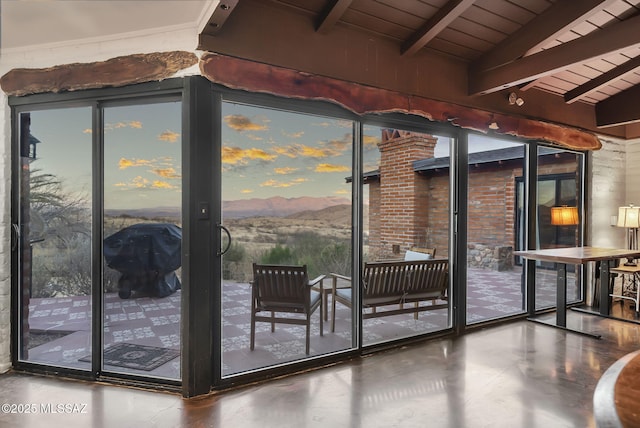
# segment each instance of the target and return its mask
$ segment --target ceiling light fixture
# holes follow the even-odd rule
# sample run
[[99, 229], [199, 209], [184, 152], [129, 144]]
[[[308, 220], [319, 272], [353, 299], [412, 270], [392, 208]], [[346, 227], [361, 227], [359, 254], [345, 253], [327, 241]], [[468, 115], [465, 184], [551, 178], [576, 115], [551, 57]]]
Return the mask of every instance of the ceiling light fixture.
[[516, 105], [520, 107], [520, 106], [524, 105], [525, 101], [520, 96], [519, 98], [515, 92], [511, 92], [510, 94], [509, 92], [508, 100], [510, 105]]

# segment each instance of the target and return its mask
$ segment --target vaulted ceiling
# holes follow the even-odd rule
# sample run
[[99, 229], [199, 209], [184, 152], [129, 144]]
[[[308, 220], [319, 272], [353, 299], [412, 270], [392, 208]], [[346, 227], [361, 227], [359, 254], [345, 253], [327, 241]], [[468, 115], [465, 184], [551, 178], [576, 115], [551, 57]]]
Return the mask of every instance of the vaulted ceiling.
[[[115, 33], [140, 34], [152, 28], [190, 26], [201, 28], [199, 45], [201, 49], [295, 68], [301, 61], [278, 61], [285, 57], [311, 56], [299, 70], [374, 85], [391, 73], [397, 73], [396, 80], [425, 79], [426, 73], [432, 88], [421, 95], [464, 105], [534, 118], [548, 119], [625, 138], [640, 138], [640, 0], [262, 0], [102, 1], [47, 2], [1, 0], [2, 36], [0, 48], [18, 49], [23, 46], [105, 37]], [[438, 56], [464, 66], [464, 76], [460, 79], [455, 69], [444, 67], [422, 74], [408, 67], [376, 71], [377, 76], [357, 80], [360, 76], [384, 65], [385, 61], [423, 67], [425, 63], [417, 60], [426, 56], [428, 63]], [[367, 53], [344, 62], [353, 69], [351, 74], [332, 73], [330, 61], [342, 60], [355, 52], [340, 45], [356, 45]], [[367, 40], [378, 40], [390, 45], [396, 57], [370, 59], [373, 49]], [[526, 101], [526, 106], [503, 107], [509, 92]], [[279, 14], [296, 15], [295, 28], [282, 28], [293, 23], [289, 20], [278, 21]], [[298, 34], [300, 42], [288, 44], [281, 42]], [[289, 47], [307, 45], [309, 50], [288, 51]], [[378, 43], [375, 55], [387, 54]], [[423, 90], [428, 84], [420, 81], [413, 84]], [[269, 46], [277, 32], [279, 39]], [[445, 76], [434, 77], [436, 71]]]
[[[515, 90], [518, 98], [526, 98], [527, 91], [541, 91], [561, 97], [565, 104], [582, 103], [592, 106], [595, 111], [595, 126], [602, 128], [640, 121], [640, 0], [264, 0], [271, 8], [299, 14], [299, 19], [309, 25], [318, 36], [332, 33], [342, 27], [396, 43], [398, 54], [405, 58], [427, 52], [464, 62], [467, 68], [467, 95], [474, 97], [485, 97], [498, 91]], [[248, 0], [222, 0], [200, 36], [201, 48], [215, 50], [217, 46], [216, 37], [224, 32], [239, 4]], [[233, 25], [243, 25], [241, 15]]]

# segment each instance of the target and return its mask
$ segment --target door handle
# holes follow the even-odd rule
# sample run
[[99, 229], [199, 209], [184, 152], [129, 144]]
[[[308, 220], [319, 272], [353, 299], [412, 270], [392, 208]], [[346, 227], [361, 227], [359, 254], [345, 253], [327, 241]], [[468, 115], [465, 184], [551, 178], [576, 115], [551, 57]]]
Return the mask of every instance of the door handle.
[[226, 227], [221, 224], [217, 223], [217, 227], [225, 232], [228, 238], [228, 242], [226, 247], [224, 250], [220, 251], [217, 252], [217, 256], [221, 256], [225, 254], [229, 249], [231, 245], [232, 240], [231, 235], [229, 231]]

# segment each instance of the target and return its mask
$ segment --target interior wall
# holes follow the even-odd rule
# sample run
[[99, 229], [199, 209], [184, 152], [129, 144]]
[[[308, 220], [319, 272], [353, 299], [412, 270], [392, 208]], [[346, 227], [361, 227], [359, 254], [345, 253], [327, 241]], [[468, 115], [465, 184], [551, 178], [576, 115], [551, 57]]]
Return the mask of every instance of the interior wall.
[[626, 177], [625, 181], [626, 185], [625, 190], [625, 204], [633, 204], [636, 206], [640, 206], [640, 186], [637, 185], [640, 183], [640, 168], [638, 168], [640, 160], [640, 138], [632, 141], [628, 141], [625, 143], [626, 151]]
[[628, 142], [622, 140], [608, 139], [602, 139], [602, 150], [591, 152], [590, 157], [591, 168], [587, 176], [588, 210], [589, 214], [586, 245], [614, 248], [625, 248], [625, 235], [624, 230], [611, 225], [612, 216], [617, 216], [618, 207], [625, 204], [626, 198], [627, 177], [626, 173], [628, 162], [627, 158]]

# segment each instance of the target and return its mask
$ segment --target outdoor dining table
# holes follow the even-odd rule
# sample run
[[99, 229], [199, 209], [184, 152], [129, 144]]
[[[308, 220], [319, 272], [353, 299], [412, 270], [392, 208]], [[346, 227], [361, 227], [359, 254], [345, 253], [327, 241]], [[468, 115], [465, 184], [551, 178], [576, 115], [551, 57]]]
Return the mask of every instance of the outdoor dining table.
[[514, 254], [529, 260], [545, 261], [557, 263], [556, 320], [556, 324], [550, 324], [530, 316], [528, 320], [539, 322], [569, 331], [598, 338], [602, 335], [569, 328], [566, 325], [566, 301], [567, 279], [567, 264], [580, 265], [594, 261], [601, 261], [600, 266], [599, 315], [609, 317], [609, 273], [611, 261], [623, 258], [640, 258], [640, 250], [604, 248], [584, 246], [582, 247], [554, 248], [550, 249], [514, 251]]

